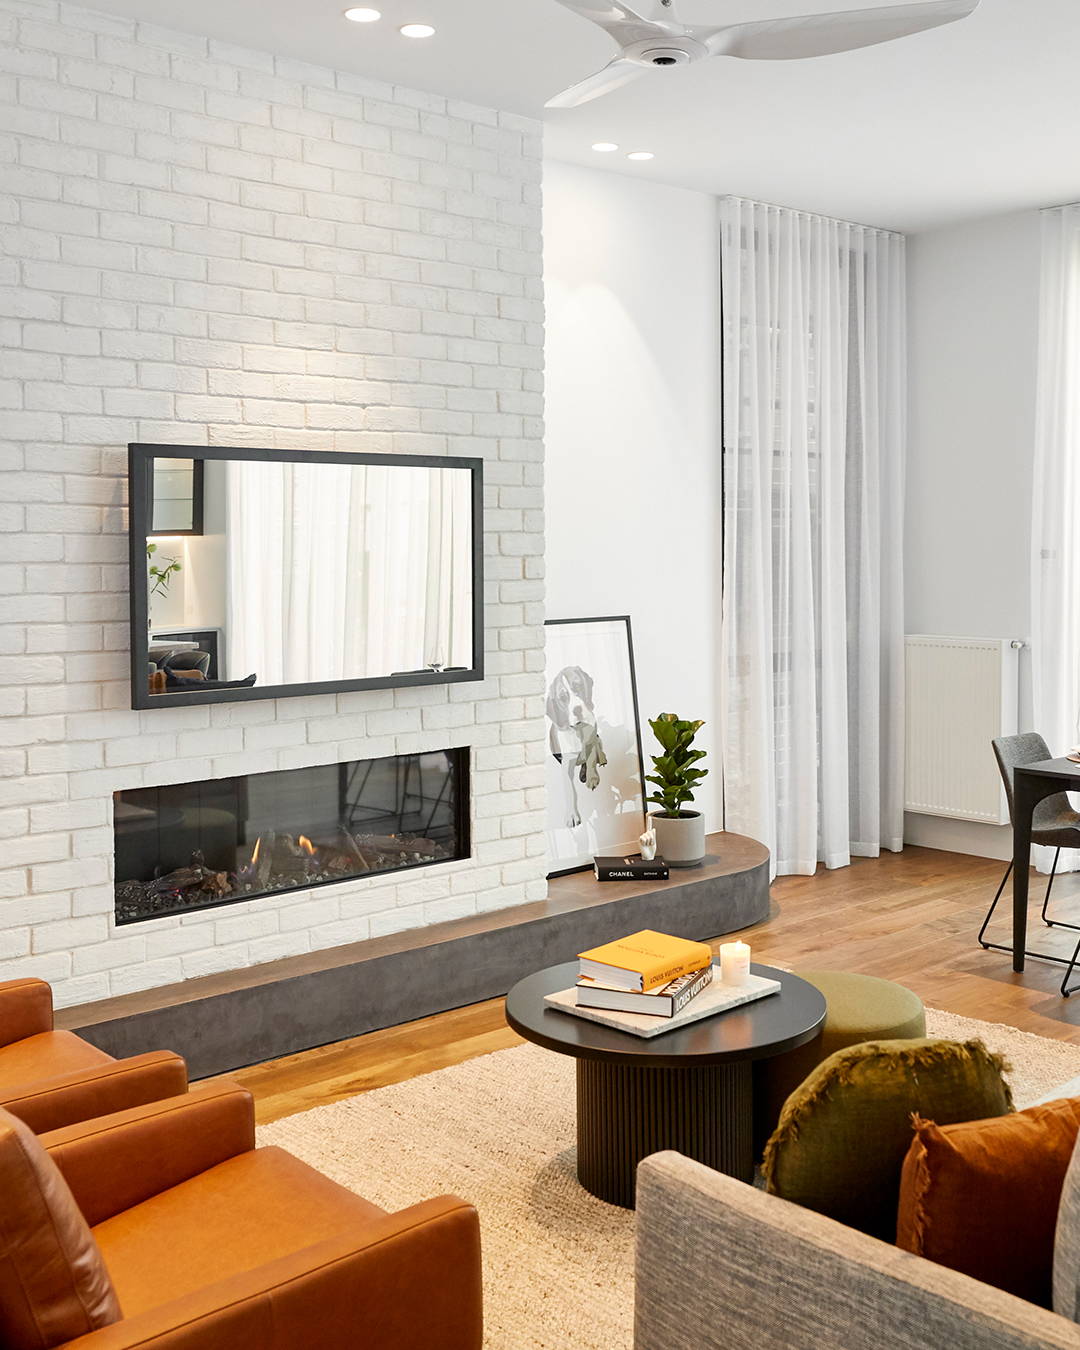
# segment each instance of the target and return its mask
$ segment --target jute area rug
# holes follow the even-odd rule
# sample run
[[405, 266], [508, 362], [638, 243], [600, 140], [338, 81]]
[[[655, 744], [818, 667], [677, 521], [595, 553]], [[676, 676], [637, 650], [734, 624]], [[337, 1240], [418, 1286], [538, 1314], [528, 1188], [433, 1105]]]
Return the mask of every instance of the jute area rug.
[[[574, 1171], [574, 1066], [571, 1059], [525, 1044], [284, 1119], [259, 1129], [259, 1143], [279, 1145], [391, 1212], [439, 1194], [452, 1193], [471, 1201], [479, 1211], [484, 1254], [486, 1346], [491, 1350], [624, 1350], [632, 1344], [633, 1264], [633, 1214], [594, 1199], [577, 1184]], [[1016, 1102], [1020, 1107], [1080, 1073], [1080, 1047], [1028, 1034], [1010, 1027], [927, 1010], [928, 1034], [953, 1039], [979, 1038], [1009, 1059]]]

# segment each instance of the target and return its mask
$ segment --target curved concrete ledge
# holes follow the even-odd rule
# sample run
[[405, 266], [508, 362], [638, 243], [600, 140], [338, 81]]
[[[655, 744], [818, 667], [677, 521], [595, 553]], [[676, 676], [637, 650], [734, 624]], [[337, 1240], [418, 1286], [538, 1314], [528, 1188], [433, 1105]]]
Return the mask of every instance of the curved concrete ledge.
[[212, 1075], [505, 994], [521, 978], [538, 969], [573, 959], [579, 951], [646, 927], [701, 941], [759, 923], [769, 915], [769, 855], [763, 845], [736, 834], [709, 835], [710, 854], [700, 869], [673, 870], [668, 882], [596, 882], [591, 871], [552, 879], [547, 900], [172, 985], [59, 1011], [56, 1025], [78, 1032], [116, 1057], [167, 1047], [185, 1056], [192, 1078]]

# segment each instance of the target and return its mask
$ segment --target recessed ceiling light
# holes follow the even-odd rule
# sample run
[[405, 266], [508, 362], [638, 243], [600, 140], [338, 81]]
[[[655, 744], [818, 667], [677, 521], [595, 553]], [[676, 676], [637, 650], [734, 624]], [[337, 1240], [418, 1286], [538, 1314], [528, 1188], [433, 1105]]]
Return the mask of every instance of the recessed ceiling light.
[[402, 35], [411, 38], [427, 38], [433, 36], [436, 30], [433, 26], [422, 23], [410, 23], [401, 26], [399, 30]]
[[633, 161], [646, 161], [654, 158], [653, 152], [641, 150], [628, 153], [627, 158]]
[[368, 23], [378, 21], [381, 17], [381, 12], [375, 8], [365, 7], [353, 7], [344, 11], [344, 18], [357, 23]]
[[617, 144], [610, 142], [596, 142], [591, 147], [593, 151], [605, 153], [617, 151], [619, 147]]

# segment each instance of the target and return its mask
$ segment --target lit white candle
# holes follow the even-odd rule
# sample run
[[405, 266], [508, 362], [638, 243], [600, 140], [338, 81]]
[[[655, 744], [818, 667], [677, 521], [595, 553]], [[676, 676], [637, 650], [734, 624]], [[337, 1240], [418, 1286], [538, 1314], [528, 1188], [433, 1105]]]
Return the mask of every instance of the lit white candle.
[[733, 942], [722, 944], [720, 948], [721, 978], [723, 983], [731, 985], [742, 985], [746, 983], [750, 974], [751, 948], [740, 939]]

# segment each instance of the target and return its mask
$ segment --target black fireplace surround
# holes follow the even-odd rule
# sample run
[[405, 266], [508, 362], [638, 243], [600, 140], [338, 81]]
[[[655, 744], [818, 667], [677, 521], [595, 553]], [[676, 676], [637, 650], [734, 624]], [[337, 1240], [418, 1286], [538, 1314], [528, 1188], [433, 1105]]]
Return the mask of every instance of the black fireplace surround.
[[240, 902], [292, 890], [305, 890], [359, 878], [469, 857], [469, 749], [459, 748], [124, 791], [114, 793], [115, 917], [118, 925]]

